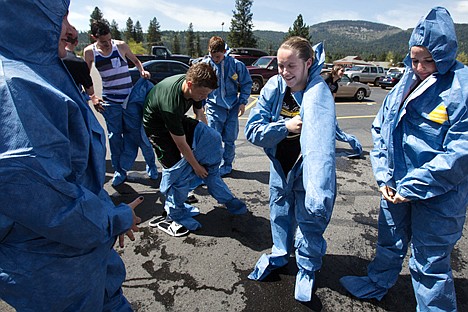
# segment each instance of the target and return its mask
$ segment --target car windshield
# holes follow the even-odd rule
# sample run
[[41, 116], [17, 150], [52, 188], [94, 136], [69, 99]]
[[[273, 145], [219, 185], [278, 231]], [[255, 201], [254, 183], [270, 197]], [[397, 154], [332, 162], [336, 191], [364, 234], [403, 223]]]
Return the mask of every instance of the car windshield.
[[348, 83], [352, 81], [351, 80], [347, 75], [343, 75], [340, 79], [340, 82], [344, 83]]
[[350, 68], [345, 71], [361, 71], [366, 67], [362, 66], [354, 66]]
[[262, 68], [267, 68], [267, 67], [271, 60], [271, 58], [262, 58], [262, 57], [256, 60], [252, 65], [252, 66], [256, 66]]

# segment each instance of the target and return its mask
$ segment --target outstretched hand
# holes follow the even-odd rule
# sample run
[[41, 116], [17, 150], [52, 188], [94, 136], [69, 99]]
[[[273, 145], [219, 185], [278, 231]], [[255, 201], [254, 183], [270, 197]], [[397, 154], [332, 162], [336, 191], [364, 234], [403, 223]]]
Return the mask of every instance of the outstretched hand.
[[143, 202], [144, 198], [143, 196], [140, 196], [130, 203], [128, 204], [132, 209], [133, 219], [133, 223], [131, 228], [124, 234], [119, 235], [119, 245], [122, 249], [124, 246], [124, 239], [126, 234], [129, 237], [131, 241], [134, 241], [135, 239], [133, 232], [138, 232], [139, 230], [138, 226], [136, 225], [141, 222], [141, 218], [135, 215], [134, 209]]

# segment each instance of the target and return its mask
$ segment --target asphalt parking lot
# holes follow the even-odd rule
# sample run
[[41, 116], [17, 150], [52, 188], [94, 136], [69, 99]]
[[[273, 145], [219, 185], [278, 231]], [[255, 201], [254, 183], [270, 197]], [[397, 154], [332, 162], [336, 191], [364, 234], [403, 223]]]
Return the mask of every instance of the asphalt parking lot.
[[[149, 219], [162, 212], [164, 199], [159, 190], [159, 180], [153, 182], [144, 174], [145, 166], [140, 155], [125, 185], [115, 188], [110, 185], [112, 174], [109, 157], [107, 163], [106, 189], [115, 203], [128, 202], [143, 194], [146, 200], [135, 210], [143, 220], [134, 242], [126, 241], [125, 249], [116, 247], [127, 266], [127, 279], [123, 286], [124, 293], [136, 311], [146, 312], [159, 311], [311, 311], [310, 307], [301, 304], [294, 300], [294, 287], [296, 268], [294, 257], [290, 263], [263, 282], [249, 281], [247, 277], [260, 255], [271, 248], [268, 201], [269, 162], [262, 150], [246, 141], [243, 132], [246, 116], [241, 119], [241, 129], [237, 143], [237, 155], [233, 173], [224, 179], [234, 194], [247, 204], [249, 212], [241, 216], [230, 215], [226, 210], [215, 207], [216, 203], [203, 187], [195, 190], [199, 201], [196, 205], [202, 213], [196, 219], [203, 225], [201, 229], [184, 237], [175, 238], [148, 226]], [[349, 296], [339, 283], [339, 277], [352, 274], [364, 275], [368, 264], [374, 255], [377, 236], [377, 224], [379, 193], [373, 177], [368, 153], [371, 148], [370, 125], [386, 92], [373, 86], [371, 98], [361, 103], [342, 101], [337, 102], [337, 113], [342, 130], [357, 135], [364, 147], [364, 156], [360, 159], [347, 159], [348, 145], [338, 142], [336, 159], [338, 190], [335, 206], [331, 222], [325, 234], [328, 246], [322, 269], [317, 276], [317, 305], [321, 305], [323, 311], [415, 311], [416, 306], [406, 259], [399, 280], [382, 301], [360, 301]], [[452, 256], [452, 264], [460, 311], [468, 311], [468, 241], [465, 223], [465, 234], [456, 246]], [[0, 311], [10, 311], [5, 304], [0, 303]]]

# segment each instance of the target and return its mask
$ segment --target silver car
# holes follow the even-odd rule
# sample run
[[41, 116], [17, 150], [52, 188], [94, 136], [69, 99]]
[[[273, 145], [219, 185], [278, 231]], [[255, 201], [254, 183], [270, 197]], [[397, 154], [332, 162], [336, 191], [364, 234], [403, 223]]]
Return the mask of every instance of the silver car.
[[[338, 90], [336, 94], [336, 98], [353, 98], [359, 101], [363, 101], [365, 97], [369, 97], [371, 93], [370, 87], [366, 84], [354, 81], [344, 74], [342, 78], [338, 81]], [[330, 74], [330, 69], [323, 69], [321, 73], [322, 76], [325, 80]]]
[[365, 84], [358, 82], [353, 81], [345, 74], [338, 82], [339, 87], [335, 98], [353, 98], [358, 101], [362, 101], [371, 94], [371, 90], [369, 86]]

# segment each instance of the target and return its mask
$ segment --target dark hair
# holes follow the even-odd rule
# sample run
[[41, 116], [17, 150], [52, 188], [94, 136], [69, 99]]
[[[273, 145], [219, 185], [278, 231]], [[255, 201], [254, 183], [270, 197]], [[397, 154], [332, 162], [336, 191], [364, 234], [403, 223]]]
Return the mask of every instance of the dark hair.
[[309, 58], [313, 61], [314, 59], [314, 52], [312, 47], [310, 43], [307, 39], [301, 37], [295, 36], [293, 36], [284, 41], [279, 48], [288, 49], [293, 51], [296, 52], [298, 57], [302, 60], [306, 62]]
[[208, 51], [211, 53], [225, 52], [226, 48], [226, 46], [224, 40], [220, 37], [218, 36], [214, 36], [210, 38], [208, 45]]
[[218, 88], [217, 80], [218, 80], [215, 72], [212, 67], [208, 64], [200, 62], [195, 64], [190, 67], [186, 74], [186, 81], [190, 81], [196, 86], [201, 87], [205, 87], [213, 90]]
[[110, 33], [110, 29], [108, 24], [106, 21], [100, 20], [95, 20], [92, 22], [91, 29], [91, 34], [96, 38], [100, 36], [106, 35]]
[[333, 66], [330, 73], [332, 77], [334, 77], [338, 74], [337, 73], [340, 69], [344, 69], [344, 66], [341, 64], [337, 64]]

